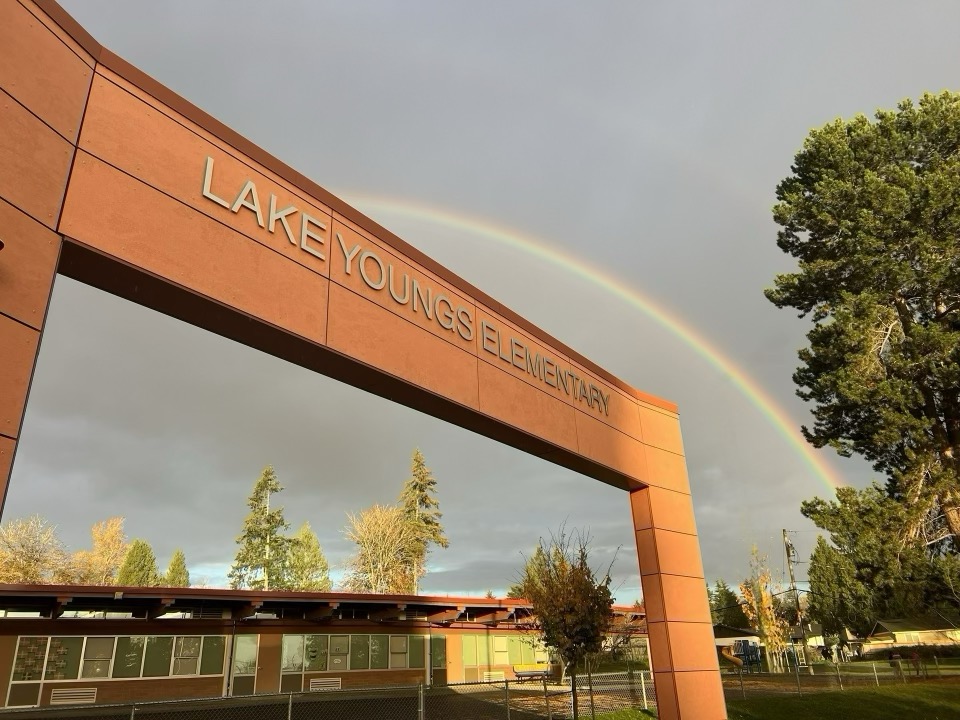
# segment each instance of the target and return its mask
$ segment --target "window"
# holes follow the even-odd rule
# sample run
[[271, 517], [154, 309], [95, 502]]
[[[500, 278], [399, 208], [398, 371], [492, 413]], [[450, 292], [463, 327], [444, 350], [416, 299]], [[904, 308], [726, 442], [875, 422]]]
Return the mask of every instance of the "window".
[[351, 670], [362, 669], [368, 669], [370, 666], [370, 636], [366, 635], [350, 635], [350, 663], [349, 667]]
[[121, 637], [117, 638], [116, 650], [112, 678], [133, 678], [140, 677], [143, 663], [144, 650], [146, 643], [146, 636], [135, 636], [131, 637]]
[[328, 636], [324, 635], [307, 635], [305, 638], [305, 670], [308, 672], [322, 672], [327, 670], [328, 642]]
[[80, 676], [84, 678], [106, 678], [110, 676], [110, 667], [113, 656], [115, 637], [87, 637], [83, 653], [83, 659]]
[[294, 672], [298, 673], [302, 673], [303, 669], [304, 655], [304, 635], [284, 635], [282, 641], [281, 668], [281, 672], [286, 673]]
[[48, 637], [20, 637], [17, 649], [12, 677], [13, 681], [41, 680], [47, 651]]
[[194, 675], [198, 673], [201, 645], [201, 637], [197, 636], [176, 637], [175, 643], [172, 675]]
[[199, 672], [200, 675], [217, 675], [224, 673], [225, 639], [223, 636], [206, 636], [203, 638], [202, 653]]
[[508, 636], [493, 636], [493, 665], [509, 665], [510, 663], [508, 644]]
[[390, 665], [390, 639], [388, 635], [370, 635], [370, 669], [387, 669]]
[[407, 657], [408, 639], [407, 636], [390, 636], [390, 668], [408, 668]]
[[434, 669], [446, 669], [446, 640], [445, 636], [433, 636], [431, 639], [431, 657], [432, 663], [431, 667]]
[[52, 637], [49, 645], [48, 656], [44, 676], [44, 680], [53, 680], [76, 679], [79, 675], [82, 648], [84, 637]]
[[238, 635], [235, 640], [234, 653], [234, 675], [254, 675], [256, 670], [258, 639], [258, 635]]
[[151, 636], [147, 638], [142, 677], [162, 677], [170, 675], [170, 670], [174, 638], [170, 636]]

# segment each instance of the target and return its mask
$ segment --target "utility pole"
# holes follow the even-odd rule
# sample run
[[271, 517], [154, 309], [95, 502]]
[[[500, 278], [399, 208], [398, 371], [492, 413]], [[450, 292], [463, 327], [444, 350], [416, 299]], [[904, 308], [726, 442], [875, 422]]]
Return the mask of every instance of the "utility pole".
[[803, 621], [802, 609], [800, 603], [800, 598], [795, 579], [794, 566], [796, 555], [796, 551], [787, 534], [787, 530], [783, 528], [782, 532], [791, 586], [795, 599], [798, 625], [800, 629], [802, 640], [802, 650], [805, 662], [811, 675], [814, 674], [812, 665], [809, 662], [807, 651], [807, 636]]

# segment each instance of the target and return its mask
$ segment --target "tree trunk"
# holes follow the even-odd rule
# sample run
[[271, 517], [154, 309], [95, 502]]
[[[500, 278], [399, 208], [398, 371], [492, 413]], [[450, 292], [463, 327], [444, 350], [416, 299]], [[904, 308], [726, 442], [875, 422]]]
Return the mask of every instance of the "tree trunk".
[[575, 665], [572, 665], [570, 673], [572, 694], [572, 698], [573, 720], [578, 720], [579, 716], [577, 684], [577, 678]]

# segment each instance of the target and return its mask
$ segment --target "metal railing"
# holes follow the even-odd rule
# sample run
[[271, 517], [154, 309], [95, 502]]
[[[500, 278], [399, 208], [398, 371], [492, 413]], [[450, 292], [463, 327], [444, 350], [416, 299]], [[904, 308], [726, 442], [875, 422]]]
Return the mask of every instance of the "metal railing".
[[[572, 717], [572, 691], [570, 678], [562, 682], [546, 679], [466, 683], [438, 686], [407, 686], [361, 688], [190, 700], [142, 702], [110, 705], [63, 706], [5, 710], [0, 715], [12, 718], [46, 718], [114, 720], [332, 720], [447, 720], [451, 718], [470, 718], [474, 720], [565, 720]], [[650, 671], [628, 671], [577, 676], [580, 718], [593, 718], [601, 714], [626, 708], [649, 709], [657, 705]]]

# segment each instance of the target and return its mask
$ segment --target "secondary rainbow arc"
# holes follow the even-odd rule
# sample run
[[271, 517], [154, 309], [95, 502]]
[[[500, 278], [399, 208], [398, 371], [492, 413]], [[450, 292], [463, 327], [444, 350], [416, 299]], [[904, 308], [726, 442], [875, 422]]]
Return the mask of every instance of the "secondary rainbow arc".
[[742, 395], [767, 418], [778, 433], [799, 456], [815, 477], [831, 492], [846, 485], [806, 441], [787, 414], [767, 392], [731, 359], [713, 345], [691, 326], [660, 306], [655, 302], [610, 273], [591, 265], [582, 258], [573, 256], [548, 244], [543, 240], [482, 219], [406, 200], [358, 193], [344, 193], [350, 202], [369, 215], [390, 213], [478, 235], [546, 261], [601, 288], [632, 306], [678, 338], [711, 366], [727, 377]]

